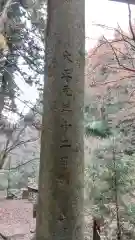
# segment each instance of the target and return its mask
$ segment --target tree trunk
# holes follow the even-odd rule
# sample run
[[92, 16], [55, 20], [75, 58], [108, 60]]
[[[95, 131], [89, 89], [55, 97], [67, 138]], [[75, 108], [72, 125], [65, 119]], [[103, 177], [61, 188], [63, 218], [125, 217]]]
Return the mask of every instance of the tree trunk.
[[93, 221], [93, 240], [100, 240], [101, 239], [100, 236], [100, 221], [94, 218]]
[[114, 176], [112, 180], [113, 180], [114, 186], [114, 195], [115, 199], [116, 215], [117, 231], [116, 230], [117, 240], [121, 240], [121, 226], [120, 222], [119, 209], [118, 194], [118, 187], [117, 172], [116, 157], [116, 153], [114, 147], [113, 149], [113, 153], [112, 151], [113, 157], [113, 162], [114, 172]]
[[37, 219], [36, 240], [54, 240], [58, 239], [69, 240], [76, 239], [83, 240], [83, 201], [84, 195], [83, 191], [84, 173], [84, 151], [83, 140], [84, 136], [83, 125], [84, 84], [84, 44], [85, 40], [84, 25], [84, 0], [72, 0], [67, 1], [59, 0], [48, 0], [48, 18], [46, 44], [46, 67], [45, 71], [48, 77], [45, 79], [44, 96], [44, 108], [41, 143], [41, 153], [39, 179], [39, 199], [37, 213]]

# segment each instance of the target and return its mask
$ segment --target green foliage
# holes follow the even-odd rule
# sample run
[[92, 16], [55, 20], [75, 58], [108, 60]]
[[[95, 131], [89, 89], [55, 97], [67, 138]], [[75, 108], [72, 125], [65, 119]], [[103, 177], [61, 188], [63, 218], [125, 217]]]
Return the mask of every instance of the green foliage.
[[98, 118], [96, 120], [93, 116], [92, 118], [94, 112], [95, 114], [96, 112], [96, 105], [91, 106], [87, 105], [86, 107], [85, 105], [84, 115], [85, 113], [85, 132], [86, 136], [95, 136], [103, 138], [105, 138], [111, 135], [112, 133], [107, 120]]
[[[107, 139], [103, 140], [98, 149], [95, 149], [91, 158], [89, 165], [86, 170], [86, 183], [85, 185], [88, 199], [91, 206], [92, 213], [94, 216], [103, 217], [103, 215], [105, 219], [109, 219], [116, 222], [116, 195], [117, 197], [117, 202], [119, 210], [119, 215], [120, 221], [122, 225], [126, 222], [130, 222], [130, 224], [135, 223], [135, 214], [134, 216], [135, 208], [135, 204], [129, 204], [132, 198], [132, 195], [134, 191], [135, 181], [135, 153], [131, 156], [125, 155], [123, 150], [124, 148], [122, 139], [122, 135], [118, 135], [117, 137], [110, 137]], [[127, 201], [124, 199], [128, 199]]]
[[[18, 102], [24, 105], [22, 108], [28, 106], [25, 101], [23, 103], [22, 99], [26, 98], [25, 93], [26, 92], [22, 89], [25, 85], [25, 88], [30, 87], [35, 87], [36, 92], [40, 92], [43, 87], [43, 83], [42, 81], [44, 73], [44, 53], [43, 30], [40, 29], [41, 21], [41, 17], [45, 16], [45, 10], [42, 5], [42, 10], [40, 13], [39, 8], [41, 7], [40, 3], [38, 7], [36, 3], [37, 10], [32, 8], [29, 13], [29, 9], [24, 9], [20, 1], [15, 2], [13, 1], [7, 9], [7, 15], [5, 11], [5, 14], [8, 18], [4, 20], [4, 30], [3, 28], [4, 35], [8, 49], [8, 51], [1, 57], [0, 76], [1, 100], [1, 112], [7, 110], [18, 114], [18, 118], [22, 114], [23, 116], [22, 110], [18, 104]], [[0, 12], [4, 11], [4, 7], [8, 1], [4, 1], [3, 5], [0, 4]], [[36, 15], [38, 15], [39, 20], [40, 24], [37, 26], [33, 22], [37, 20]], [[46, 21], [42, 21], [43, 29]], [[34, 11], [35, 15], [33, 17]], [[29, 104], [29, 105], [31, 109], [31, 105]], [[35, 16], [35, 19], [32, 18]]]
[[86, 133], [86, 135], [89, 136], [89, 135], [96, 136], [103, 138], [105, 138], [109, 136], [110, 134], [111, 136], [111, 131], [106, 121], [94, 121], [91, 123], [87, 124], [86, 129], [85, 127]]

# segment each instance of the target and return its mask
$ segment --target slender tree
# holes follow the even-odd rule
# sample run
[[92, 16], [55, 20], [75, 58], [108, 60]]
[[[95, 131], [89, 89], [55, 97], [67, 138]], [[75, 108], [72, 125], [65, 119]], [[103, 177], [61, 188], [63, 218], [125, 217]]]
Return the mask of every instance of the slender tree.
[[39, 179], [39, 196], [37, 216], [36, 240], [55, 239], [83, 239], [83, 195], [84, 154], [83, 139], [84, 135], [83, 126], [83, 114], [84, 92], [84, 44], [85, 40], [84, 35], [84, 0], [74, 0], [70, 1], [56, 0], [48, 0], [48, 19], [46, 35], [46, 60], [45, 75], [44, 96], [44, 110], [42, 127], [41, 148], [41, 153]]
[[100, 236], [100, 223], [95, 217], [93, 220], [93, 240], [100, 240], [101, 239]]

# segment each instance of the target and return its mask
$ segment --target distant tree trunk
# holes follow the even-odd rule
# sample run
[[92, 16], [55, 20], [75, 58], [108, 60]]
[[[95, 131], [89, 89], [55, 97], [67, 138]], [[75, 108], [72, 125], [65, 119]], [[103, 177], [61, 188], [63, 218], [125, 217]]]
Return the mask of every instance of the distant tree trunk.
[[70, 240], [74, 239], [83, 240], [83, 200], [84, 196], [83, 192], [84, 158], [84, 151], [83, 140], [84, 136], [83, 125], [84, 84], [84, 44], [85, 40], [84, 35], [84, 0], [74, 0], [70, 1], [56, 0], [48, 0], [48, 16], [46, 50], [46, 69], [47, 78], [45, 79], [44, 96], [44, 108], [41, 143], [41, 153], [39, 179], [39, 199], [37, 213], [37, 219], [36, 240], [48, 240], [57, 239]]
[[114, 174], [113, 180], [114, 186], [114, 194], [115, 200], [116, 214], [117, 230], [116, 232], [117, 236], [117, 240], [121, 240], [122, 238], [121, 229], [120, 218], [119, 213], [119, 209], [118, 194], [118, 187], [117, 172], [116, 157], [116, 153], [114, 148], [112, 152], [113, 156], [113, 160]]
[[93, 240], [101, 240], [100, 235], [100, 222], [96, 219], [94, 217], [93, 222]]
[[[16, 51], [20, 42], [22, 32], [16, 28], [16, 24], [20, 24], [21, 20], [20, 21], [19, 15], [21, 16], [20, 4], [19, 1], [11, 0], [7, 0], [3, 1], [0, 1], [0, 13], [1, 11], [0, 20], [0, 39], [2, 43], [1, 37], [2, 35], [5, 41], [3, 49], [2, 50], [0, 45], [0, 56], [1, 61], [0, 63], [0, 67], [2, 71], [2, 75], [0, 81], [1, 82], [0, 87], [0, 119], [2, 116], [2, 112], [4, 109], [8, 97], [10, 105], [7, 106], [11, 108], [11, 110], [15, 110], [16, 109], [15, 98], [15, 93], [18, 88], [14, 80], [14, 76], [13, 75], [15, 71], [17, 68], [16, 64], [18, 59]], [[17, 39], [17, 35], [15, 34], [18, 34], [18, 42]]]

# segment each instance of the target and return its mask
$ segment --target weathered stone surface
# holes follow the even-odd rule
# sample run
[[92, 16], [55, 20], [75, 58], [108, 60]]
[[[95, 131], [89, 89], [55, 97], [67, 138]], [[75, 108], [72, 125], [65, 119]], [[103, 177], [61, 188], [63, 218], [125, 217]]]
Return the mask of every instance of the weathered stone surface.
[[26, 200], [3, 200], [5, 201], [0, 201], [0, 232], [3, 236], [8, 237], [7, 240], [19, 240], [23, 239], [27, 240], [31, 239], [34, 234], [32, 233], [31, 232], [31, 231], [34, 232], [35, 228], [35, 220], [32, 215], [33, 205], [29, 202]]

